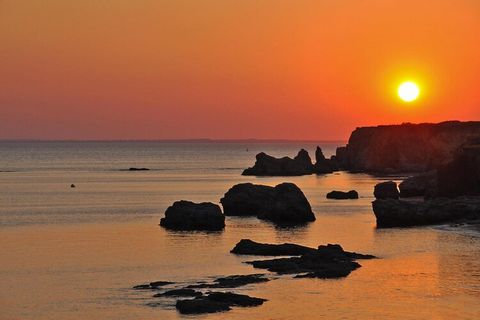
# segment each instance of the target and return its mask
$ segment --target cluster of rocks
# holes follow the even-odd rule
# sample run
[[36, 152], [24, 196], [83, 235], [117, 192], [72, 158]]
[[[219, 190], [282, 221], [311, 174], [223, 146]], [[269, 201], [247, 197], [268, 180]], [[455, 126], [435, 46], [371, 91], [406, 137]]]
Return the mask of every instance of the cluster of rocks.
[[320, 147], [317, 146], [315, 154], [316, 162], [314, 165], [307, 150], [301, 149], [293, 159], [289, 157], [276, 158], [267, 154], [262, 152], [256, 155], [256, 161], [253, 167], [245, 169], [242, 174], [248, 176], [297, 176], [313, 174], [321, 174], [330, 173], [338, 170], [338, 166], [335, 161], [335, 159], [326, 159]]
[[[293, 274], [295, 278], [338, 278], [345, 277], [361, 266], [354, 260], [361, 259], [371, 259], [376, 257], [369, 255], [365, 255], [352, 252], [344, 251], [340, 245], [329, 244], [325, 246], [321, 245], [317, 249], [295, 244], [265, 244], [246, 239], [242, 239], [230, 252], [239, 255], [284, 256], [289, 257], [264, 260], [248, 261], [246, 262], [256, 268], [266, 269], [279, 274]], [[184, 286], [168, 281], [157, 281], [134, 286], [134, 290], [150, 290], [156, 292], [151, 298], [179, 298], [174, 305], [180, 314], [198, 314], [228, 311], [233, 307], [251, 307], [261, 305], [268, 300], [228, 291], [200, 291], [204, 289], [232, 289], [251, 284], [267, 282], [271, 280], [264, 274], [251, 274], [249, 275], [235, 275], [218, 278], [209, 283], [199, 282]], [[155, 306], [162, 305], [155, 302], [151, 302], [146, 305]], [[177, 286], [171, 289], [172, 285]]]
[[176, 202], [166, 210], [165, 217], [160, 220], [160, 225], [166, 228], [174, 230], [202, 230], [215, 231], [222, 230], [225, 226], [225, 216], [255, 216], [261, 219], [271, 221], [278, 224], [287, 224], [291, 225], [307, 223], [316, 220], [311, 208], [307, 199], [301, 190], [293, 183], [283, 183], [274, 187], [262, 185], [257, 185], [248, 183], [234, 185], [224, 196], [220, 201], [224, 210], [224, 214], [218, 205], [211, 203], [195, 203], [183, 200]]
[[461, 220], [480, 220], [480, 144], [478, 145], [468, 145], [461, 148], [452, 161], [437, 168], [436, 170], [406, 179], [399, 185], [400, 191], [398, 191], [396, 183], [391, 181], [382, 183], [375, 186], [375, 195], [376, 199], [372, 204], [378, 227], [402, 227], [419, 225], [436, 224]]

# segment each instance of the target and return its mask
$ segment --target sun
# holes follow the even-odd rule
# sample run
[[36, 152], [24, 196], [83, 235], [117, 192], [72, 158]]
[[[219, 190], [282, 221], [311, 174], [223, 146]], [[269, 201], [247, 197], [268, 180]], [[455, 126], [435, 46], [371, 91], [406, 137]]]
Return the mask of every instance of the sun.
[[399, 98], [405, 102], [411, 102], [417, 99], [420, 93], [420, 90], [417, 84], [411, 81], [407, 81], [400, 84], [397, 91]]

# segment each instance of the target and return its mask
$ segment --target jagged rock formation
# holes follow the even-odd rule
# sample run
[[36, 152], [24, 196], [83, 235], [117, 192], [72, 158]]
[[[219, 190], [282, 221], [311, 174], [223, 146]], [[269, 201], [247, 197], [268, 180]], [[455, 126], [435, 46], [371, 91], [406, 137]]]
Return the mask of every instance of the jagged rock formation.
[[262, 152], [256, 155], [256, 161], [253, 167], [245, 169], [241, 175], [254, 176], [297, 176], [313, 174], [314, 173], [319, 174], [330, 173], [338, 169], [336, 163], [333, 161], [325, 158], [320, 147], [317, 147], [315, 155], [317, 163], [313, 164], [307, 150], [301, 149], [293, 159], [288, 157], [278, 158], [273, 157]]

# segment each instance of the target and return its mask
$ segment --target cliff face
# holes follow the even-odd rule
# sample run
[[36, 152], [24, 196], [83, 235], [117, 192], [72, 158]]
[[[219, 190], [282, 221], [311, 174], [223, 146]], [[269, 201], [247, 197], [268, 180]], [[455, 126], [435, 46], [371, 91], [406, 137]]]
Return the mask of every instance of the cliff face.
[[449, 121], [436, 124], [408, 124], [358, 128], [351, 134], [347, 147], [342, 147], [337, 150], [336, 158], [342, 168], [354, 172], [387, 173], [421, 172], [436, 168], [451, 161], [455, 153], [465, 144], [480, 137], [480, 121], [470, 122]]

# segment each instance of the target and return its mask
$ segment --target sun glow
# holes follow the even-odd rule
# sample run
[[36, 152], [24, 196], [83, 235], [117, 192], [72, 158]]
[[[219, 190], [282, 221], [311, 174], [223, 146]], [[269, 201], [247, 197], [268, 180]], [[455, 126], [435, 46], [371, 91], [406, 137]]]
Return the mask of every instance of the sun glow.
[[420, 90], [417, 84], [411, 81], [406, 81], [408, 82], [403, 82], [398, 88], [397, 92], [400, 99], [406, 102], [411, 102], [417, 99], [420, 93]]

